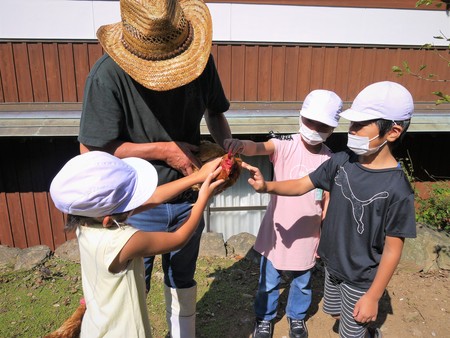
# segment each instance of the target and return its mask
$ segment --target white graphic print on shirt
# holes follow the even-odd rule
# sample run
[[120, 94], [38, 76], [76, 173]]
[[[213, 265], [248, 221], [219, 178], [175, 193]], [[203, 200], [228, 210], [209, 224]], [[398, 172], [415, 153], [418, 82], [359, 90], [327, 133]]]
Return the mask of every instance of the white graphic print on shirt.
[[357, 198], [354, 194], [351, 187], [348, 177], [347, 173], [343, 167], [341, 166], [336, 175], [335, 180], [336, 184], [341, 187], [341, 190], [344, 197], [349, 200], [352, 205], [353, 216], [358, 225], [357, 228], [358, 233], [361, 234], [364, 232], [364, 224], [362, 220], [364, 213], [364, 207], [368, 205], [377, 199], [383, 198], [387, 198], [389, 195], [389, 193], [385, 191], [376, 194], [372, 197], [364, 201]]

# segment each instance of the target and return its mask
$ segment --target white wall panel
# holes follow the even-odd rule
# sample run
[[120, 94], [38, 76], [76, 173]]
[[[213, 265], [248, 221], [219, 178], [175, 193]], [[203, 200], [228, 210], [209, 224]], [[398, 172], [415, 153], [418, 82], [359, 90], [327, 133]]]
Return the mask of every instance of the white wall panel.
[[[448, 36], [450, 32], [450, 18], [442, 11], [404, 10], [392, 9], [354, 8], [260, 5], [230, 4], [210, 4], [215, 25], [230, 26], [229, 35], [219, 35], [219, 31], [214, 36], [214, 40], [219, 41], [287, 42], [314, 43], [411, 45], [422, 45], [429, 42], [434, 35], [438, 35], [441, 30]], [[220, 14], [226, 8], [230, 8], [230, 22]], [[434, 43], [446, 45], [444, 41], [438, 40]], [[223, 33], [229, 30], [221, 28]]]
[[92, 38], [94, 30], [93, 9], [92, 1], [39, 0], [38, 0], [0, 0], [0, 39], [36, 39], [40, 38], [51, 39], [81, 39]]
[[[450, 19], [444, 11], [325, 7], [303, 6], [208, 3], [213, 19], [213, 41], [238, 42], [263, 42], [348, 44], [421, 45], [432, 42], [438, 45], [448, 45], [444, 40], [432, 40], [433, 36], [443, 33], [450, 37]], [[0, 0], [0, 39], [96, 39], [95, 33], [100, 25], [120, 21], [119, 1], [29, 0]]]
[[93, 32], [94, 36], [98, 28], [103, 25], [108, 24], [119, 22], [121, 20], [120, 13], [120, 6], [119, 1], [95, 1], [93, 7], [94, 27]]

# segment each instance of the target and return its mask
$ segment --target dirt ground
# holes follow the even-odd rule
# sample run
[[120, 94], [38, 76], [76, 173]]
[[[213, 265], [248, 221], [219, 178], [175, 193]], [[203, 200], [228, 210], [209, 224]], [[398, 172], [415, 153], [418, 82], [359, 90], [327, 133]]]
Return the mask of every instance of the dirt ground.
[[[429, 273], [425, 273], [414, 271], [414, 267], [401, 265], [391, 280], [386, 293], [380, 303], [379, 317], [373, 326], [381, 328], [382, 336], [392, 338], [423, 337], [450, 337], [450, 294], [449, 273], [444, 271]], [[323, 292], [321, 280], [322, 271], [316, 271], [313, 283], [314, 295], [307, 322], [310, 338], [317, 338], [338, 337], [335, 320], [322, 312], [322, 300]], [[274, 338], [289, 337], [287, 321], [285, 315], [280, 313], [274, 328]], [[283, 293], [281, 299], [285, 298]]]
[[[82, 292], [79, 265], [58, 259], [49, 259], [45, 265], [30, 272], [26, 271], [0, 274], [0, 337], [40, 337], [58, 328], [65, 319], [69, 317], [78, 306]], [[254, 316], [253, 306], [259, 274], [259, 260], [254, 259], [201, 257], [198, 261], [196, 276], [198, 287], [197, 314], [197, 338], [248, 338], [253, 330]], [[417, 267], [400, 263], [380, 303], [379, 317], [374, 326], [380, 327], [384, 338], [437, 337], [450, 338], [450, 286], [449, 279], [450, 271], [440, 271], [429, 273], [419, 272]], [[333, 319], [322, 312], [323, 282], [323, 269], [318, 265], [312, 276], [313, 300], [306, 319], [310, 338], [337, 338], [335, 323]], [[152, 292], [148, 298], [150, 321], [154, 330], [153, 338], [165, 338], [167, 334], [167, 326], [165, 318], [165, 307], [160, 259], [156, 259], [155, 269], [152, 278]], [[288, 327], [284, 312], [288, 295], [289, 277], [285, 276], [285, 281], [282, 285], [279, 308], [279, 316], [275, 322], [274, 338], [288, 337]]]

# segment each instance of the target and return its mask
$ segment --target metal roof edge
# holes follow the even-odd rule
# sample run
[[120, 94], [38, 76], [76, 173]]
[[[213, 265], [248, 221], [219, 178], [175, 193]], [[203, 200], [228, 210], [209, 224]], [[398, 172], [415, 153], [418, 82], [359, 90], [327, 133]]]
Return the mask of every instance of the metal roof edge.
[[[43, 137], [72, 136], [77, 136], [79, 131], [79, 122], [81, 114], [81, 103], [1, 103], [0, 108], [0, 137], [28, 137], [39, 136]], [[270, 131], [281, 133], [294, 133], [298, 132], [300, 102], [262, 102], [232, 102], [229, 110], [225, 114], [234, 135], [249, 135], [266, 134]], [[409, 132], [450, 132], [450, 104], [437, 105], [433, 102], [420, 102], [415, 104], [415, 112], [411, 121]], [[347, 132], [350, 123], [342, 118], [335, 132]], [[210, 134], [203, 119], [201, 125], [201, 134], [206, 135]], [[350, 106], [350, 101], [344, 104], [344, 109]]]

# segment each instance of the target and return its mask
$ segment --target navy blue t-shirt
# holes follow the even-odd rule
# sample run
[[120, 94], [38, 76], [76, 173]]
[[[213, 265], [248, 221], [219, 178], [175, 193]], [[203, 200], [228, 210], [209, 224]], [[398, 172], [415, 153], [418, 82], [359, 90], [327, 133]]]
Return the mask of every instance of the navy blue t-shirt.
[[350, 151], [333, 154], [331, 158], [318, 167], [310, 176], [314, 186], [330, 192], [330, 200], [323, 226], [318, 252], [331, 274], [353, 285], [363, 288], [369, 288], [375, 277], [383, 251], [386, 236], [407, 238], [416, 236], [416, 230], [414, 200], [414, 193], [402, 169], [398, 167], [394, 168], [376, 170], [367, 168], [358, 163], [356, 155]]
[[[197, 79], [183, 86], [167, 91], [155, 91], [144, 87], [134, 80], [111, 59], [107, 53], [96, 62], [87, 79], [85, 89], [78, 141], [83, 144], [95, 147], [104, 147], [114, 140], [137, 143], [176, 141], [185, 142], [196, 145], [200, 144], [200, 122], [207, 108], [214, 113], [223, 113], [229, 109], [229, 103], [224, 92], [211, 54], [203, 72]], [[159, 185], [179, 178], [183, 175], [162, 161], [151, 161], [158, 172]]]

